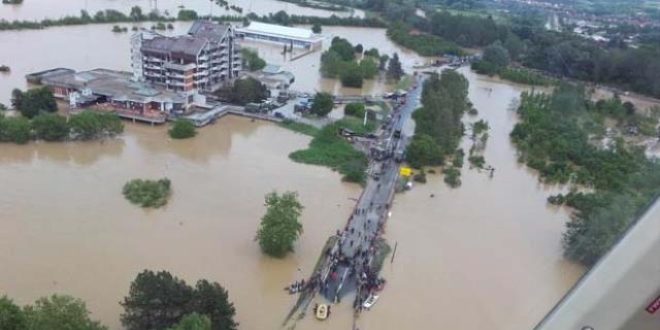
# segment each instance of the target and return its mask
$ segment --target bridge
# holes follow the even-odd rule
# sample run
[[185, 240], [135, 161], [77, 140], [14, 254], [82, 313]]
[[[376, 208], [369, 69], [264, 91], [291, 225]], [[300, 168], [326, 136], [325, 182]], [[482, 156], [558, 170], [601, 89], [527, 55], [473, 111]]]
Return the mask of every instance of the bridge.
[[660, 254], [660, 198], [657, 198], [644, 213], [627, 231], [618, 242], [573, 288], [536, 327], [536, 330], [660, 330]]
[[395, 111], [393, 117], [378, 134], [379, 142], [390, 141], [384, 157], [370, 157], [370, 168], [380, 168], [379, 175], [368, 178], [364, 189], [344, 228], [337, 230], [337, 234], [330, 237], [306, 286], [295, 305], [285, 320], [284, 325], [288, 323], [295, 313], [299, 313], [298, 318], [302, 318], [308, 310], [310, 303], [317, 293], [324, 297], [329, 301], [338, 303], [350, 293], [356, 293], [352, 304], [357, 315], [362, 310], [362, 306], [369, 296], [381, 290], [383, 282], [379, 277], [380, 267], [390, 249], [382, 237], [383, 229], [391, 214], [390, 210], [399, 176], [399, 166], [394, 156], [403, 152], [407, 146], [409, 139], [397, 132], [410, 117], [418, 105], [424, 78], [419, 77], [417, 86], [409, 92], [409, 102]]

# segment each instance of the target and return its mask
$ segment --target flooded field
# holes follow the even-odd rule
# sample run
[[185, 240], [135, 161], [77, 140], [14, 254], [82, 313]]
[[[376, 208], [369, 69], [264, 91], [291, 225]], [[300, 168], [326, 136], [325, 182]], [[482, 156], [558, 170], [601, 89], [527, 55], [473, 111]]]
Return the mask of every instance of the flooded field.
[[[79, 15], [81, 10], [86, 10], [92, 15], [100, 10], [111, 9], [117, 10], [128, 14], [132, 6], [139, 6], [147, 13], [156, 9], [165, 15], [165, 11], [175, 18], [180, 9], [191, 9], [196, 11], [201, 15], [238, 15], [239, 13], [218, 6], [215, 1], [205, 0], [57, 0], [55, 6], [53, 0], [31, 0], [19, 5], [6, 5], [0, 6], [0, 19], [13, 20], [40, 20], [46, 18], [58, 18], [68, 15]], [[353, 16], [364, 17], [364, 12], [360, 10], [344, 11], [339, 12], [303, 7], [294, 4], [272, 0], [229, 0], [229, 4], [243, 8], [243, 14], [254, 13], [258, 15], [265, 15], [283, 10], [290, 14], [327, 17], [334, 15], [342, 17]]]
[[[165, 127], [128, 124], [124, 136], [102, 143], [33, 143], [23, 146], [0, 143], [0, 222], [4, 229], [0, 233], [0, 290], [23, 304], [57, 291], [85, 299], [94, 316], [113, 329], [119, 329], [120, 300], [127, 294], [130, 282], [142, 269], [166, 269], [192, 283], [202, 277], [227, 286], [243, 330], [278, 329], [295, 298], [282, 290], [285, 285], [310, 273], [326, 237], [343, 225], [360, 191], [358, 186], [341, 183], [339, 175], [325, 168], [296, 164], [287, 159], [288, 152], [305, 147], [310, 138], [271, 125], [227, 116], [188, 141], [168, 141]], [[389, 283], [377, 305], [358, 320], [360, 330], [431, 329], [530, 329], [574, 283], [584, 270], [561, 259], [560, 238], [569, 213], [546, 205], [546, 197], [559, 189], [539, 184], [535, 175], [516, 162], [516, 153], [507, 136], [517, 119], [510, 106], [524, 88], [483, 77], [462, 69], [470, 82], [470, 99], [491, 127], [485, 158], [496, 169], [495, 178], [464, 167], [460, 189], [448, 189], [440, 174], [429, 175], [429, 181], [396, 198], [386, 238], [399, 245], [395, 260], [383, 269]], [[107, 24], [0, 33], [0, 44], [15, 45], [2, 52], [0, 60], [13, 68], [11, 75], [0, 75], [0, 102], [8, 103], [12, 87], [25, 88], [24, 73], [56, 67], [129, 69], [129, 34], [113, 34]], [[298, 190], [305, 209], [302, 221], [306, 229], [295, 253], [282, 261], [262, 257], [253, 238], [263, 210], [263, 195], [272, 190]], [[359, 90], [341, 89], [336, 81], [319, 77], [317, 52], [294, 61], [278, 60], [278, 49], [258, 48], [270, 62], [281, 64], [297, 76], [293, 89], [375, 94], [393, 88], [382, 81]], [[145, 211], [128, 203], [121, 194], [121, 185], [133, 178], [157, 178], [165, 176], [172, 180], [174, 195], [165, 209]], [[323, 28], [328, 38], [338, 35], [386, 53], [398, 51], [406, 68], [422, 60], [390, 43], [381, 29]], [[350, 329], [353, 322], [349, 303], [334, 308], [331, 320], [321, 323], [309, 317], [298, 323], [298, 329]], [[177, 23], [173, 33], [185, 32], [189, 24]]]

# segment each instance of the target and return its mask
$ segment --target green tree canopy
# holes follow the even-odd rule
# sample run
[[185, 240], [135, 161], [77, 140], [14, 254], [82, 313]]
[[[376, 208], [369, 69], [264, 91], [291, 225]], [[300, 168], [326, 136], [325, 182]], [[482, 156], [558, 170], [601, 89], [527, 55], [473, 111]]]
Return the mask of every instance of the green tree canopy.
[[244, 69], [251, 71], [255, 71], [263, 69], [267, 65], [266, 61], [259, 57], [257, 52], [247, 48], [241, 48], [242, 56], [242, 64]]
[[170, 137], [174, 139], [183, 139], [190, 138], [194, 137], [197, 133], [195, 125], [189, 120], [185, 119], [180, 119], [173, 122], [172, 126], [168, 132]]
[[57, 110], [57, 106], [56, 101], [51, 90], [45, 87], [28, 90], [26, 93], [16, 89], [12, 93], [12, 104], [16, 109], [20, 111], [23, 116], [29, 119], [43, 112], [43, 113], [56, 112]]
[[250, 103], [257, 102], [255, 103], [261, 102], [267, 98], [270, 94], [268, 88], [258, 80], [251, 77], [235, 80], [233, 84], [217, 91], [216, 94], [222, 99], [232, 103], [243, 105]]
[[179, 11], [177, 16], [178, 20], [186, 21], [190, 21], [198, 19], [198, 15], [196, 11], [187, 9], [183, 9]]
[[318, 23], [314, 23], [314, 25], [312, 27], [312, 32], [316, 34], [320, 34], [322, 32], [322, 28], [320, 24]]
[[326, 116], [330, 113], [332, 109], [334, 104], [333, 97], [331, 94], [324, 92], [318, 92], [315, 96], [313, 102], [311, 112], [316, 115], [321, 117]]
[[141, 330], [145, 329], [158, 330], [164, 330], [170, 328], [174, 330], [188, 330], [200, 325], [205, 330], [210, 322], [210, 330], [236, 330], [238, 325], [233, 319], [235, 312], [233, 303], [228, 302], [228, 292], [217, 283], [200, 280], [193, 289], [182, 280], [165, 271], [155, 272], [148, 270], [143, 270], [131, 284], [129, 295], [120, 303], [124, 308], [124, 312], [121, 316], [122, 325], [129, 330]]
[[426, 166], [433, 166], [442, 165], [444, 162], [444, 153], [442, 149], [434, 140], [431, 136], [424, 134], [415, 134], [410, 144], [406, 150], [406, 157], [408, 162], [412, 167], [419, 168]]
[[353, 102], [347, 104], [344, 109], [344, 114], [348, 116], [353, 116], [359, 118], [363, 118], [365, 114], [365, 107], [364, 103], [358, 102]]
[[389, 60], [387, 70], [387, 77], [392, 80], [399, 81], [403, 76], [405, 74], [402, 68], [402, 66], [397, 53], [394, 53], [391, 59]]
[[145, 17], [142, 11], [141, 7], [137, 6], [133, 6], [130, 11], [129, 17], [134, 21], [141, 21], [145, 19]]
[[497, 68], [505, 67], [509, 64], [510, 58], [509, 52], [502, 45], [500, 41], [496, 41], [496, 42], [489, 46], [484, 49], [483, 60], [491, 63]]
[[36, 301], [34, 305], [29, 305], [24, 308], [24, 312], [27, 322], [27, 330], [107, 330], [106, 326], [102, 326], [98, 321], [92, 321], [89, 317], [90, 313], [87, 309], [85, 303], [81, 300], [65, 295], [54, 295], [50, 297], [45, 297]]
[[211, 330], [211, 323], [210, 319], [206, 316], [195, 313], [191, 313], [183, 317], [181, 321], [172, 327], [167, 330]]
[[30, 124], [28, 120], [24, 118], [20, 117], [8, 117], [0, 116], [0, 142], [12, 142], [20, 144], [23, 144], [28, 142], [30, 138]]
[[303, 231], [302, 225], [299, 221], [303, 208], [298, 199], [297, 193], [293, 192], [286, 192], [280, 195], [276, 192], [270, 192], [265, 198], [266, 214], [262, 217], [260, 226], [255, 239], [258, 241], [262, 251], [266, 254], [275, 257], [280, 258], [284, 257], [287, 253], [293, 251], [295, 242]]
[[25, 330], [27, 326], [25, 317], [20, 307], [16, 305], [13, 301], [6, 296], [0, 296], [0, 329], [5, 330]]
[[42, 139], [46, 141], [60, 141], [66, 139], [69, 135], [70, 129], [68, 124], [66, 118], [57, 114], [44, 114], [36, 116], [32, 119], [31, 124], [32, 128], [37, 139]]
[[362, 75], [363, 79], [372, 79], [377, 75], [379, 71], [378, 64], [374, 58], [370, 57], [365, 57], [365, 58], [361, 60], [359, 65]]
[[354, 61], [350, 61], [343, 64], [342, 72], [340, 76], [340, 79], [343, 86], [348, 87], [361, 88], [363, 84], [363, 74], [362, 69], [360, 65]]

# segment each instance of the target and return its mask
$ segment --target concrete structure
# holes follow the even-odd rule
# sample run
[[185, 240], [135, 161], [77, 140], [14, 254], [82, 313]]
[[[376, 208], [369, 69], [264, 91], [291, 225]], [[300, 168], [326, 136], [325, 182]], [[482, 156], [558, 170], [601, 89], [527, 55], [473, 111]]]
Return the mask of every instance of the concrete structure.
[[236, 28], [235, 32], [237, 37], [252, 40], [271, 43], [280, 44], [311, 50], [317, 50], [322, 48], [323, 36], [315, 34], [309, 29], [303, 29], [283, 26], [256, 22], [252, 22], [246, 27]]
[[283, 70], [280, 66], [274, 65], [269, 64], [261, 70], [253, 72], [245, 72], [244, 75], [254, 78], [258, 80], [264, 84], [271, 90], [284, 90], [288, 89], [291, 84], [295, 81], [295, 76], [291, 72]]
[[657, 255], [660, 250], [660, 199], [656, 201], [645, 213], [625, 234], [621, 239], [573, 288], [555, 307], [535, 329], [542, 330], [660, 330], [660, 256]]
[[131, 39], [131, 57], [134, 81], [146, 81], [171, 91], [182, 92], [188, 95], [193, 95], [200, 91], [212, 91], [224, 83], [237, 76], [241, 68], [241, 62], [240, 49], [235, 45], [233, 28], [229, 25], [222, 25], [207, 21], [197, 20], [191, 27], [187, 35], [170, 37], [144, 30], [137, 33]]
[[189, 97], [182, 93], [158, 89], [148, 83], [131, 81], [132, 74], [128, 72], [117, 71], [102, 69], [80, 72], [68, 69], [57, 69], [31, 74], [26, 77], [52, 88], [55, 97], [60, 99], [67, 100], [72, 108], [91, 105], [101, 110], [107, 109], [127, 118], [157, 123], [164, 122], [169, 115], [175, 113], [182, 113], [190, 103]]

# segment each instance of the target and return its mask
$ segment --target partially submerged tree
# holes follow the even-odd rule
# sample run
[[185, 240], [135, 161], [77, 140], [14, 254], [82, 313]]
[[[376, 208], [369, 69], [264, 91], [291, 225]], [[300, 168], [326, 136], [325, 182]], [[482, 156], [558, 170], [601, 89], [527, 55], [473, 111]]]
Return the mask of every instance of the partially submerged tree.
[[324, 92], [318, 92], [315, 96], [313, 102], [311, 112], [316, 115], [321, 117], [325, 116], [331, 112], [334, 104], [333, 97], [331, 94]]
[[189, 120], [183, 119], [179, 119], [173, 123], [172, 127], [168, 131], [170, 137], [174, 139], [183, 139], [190, 138], [194, 137], [197, 133], [195, 125]]
[[34, 305], [25, 306], [24, 312], [27, 323], [26, 329], [31, 330], [96, 330], [107, 330], [107, 327], [103, 326], [97, 321], [92, 321], [89, 317], [90, 313], [87, 309], [85, 303], [79, 299], [64, 295], [54, 295], [50, 297], [45, 297], [36, 301]]
[[155, 272], [148, 270], [143, 270], [131, 284], [129, 295], [120, 303], [124, 308], [124, 312], [121, 316], [122, 325], [128, 330], [162, 330], [166, 329], [175, 330], [236, 330], [238, 325], [233, 319], [235, 312], [234, 304], [228, 301], [228, 292], [217, 283], [200, 280], [194, 288], [190, 286], [184, 281], [165, 271]]
[[388, 62], [387, 73], [387, 78], [393, 80], [398, 81], [403, 77], [404, 73], [401, 62], [400, 61], [397, 53], [394, 53], [391, 59], [390, 58]]
[[265, 196], [265, 204], [267, 208], [266, 214], [262, 217], [260, 226], [254, 239], [258, 241], [262, 251], [266, 254], [273, 257], [282, 258], [289, 252], [293, 251], [295, 242], [303, 231], [302, 225], [299, 221], [303, 208], [298, 199], [297, 192], [286, 192], [280, 195], [276, 192], [271, 192]]

